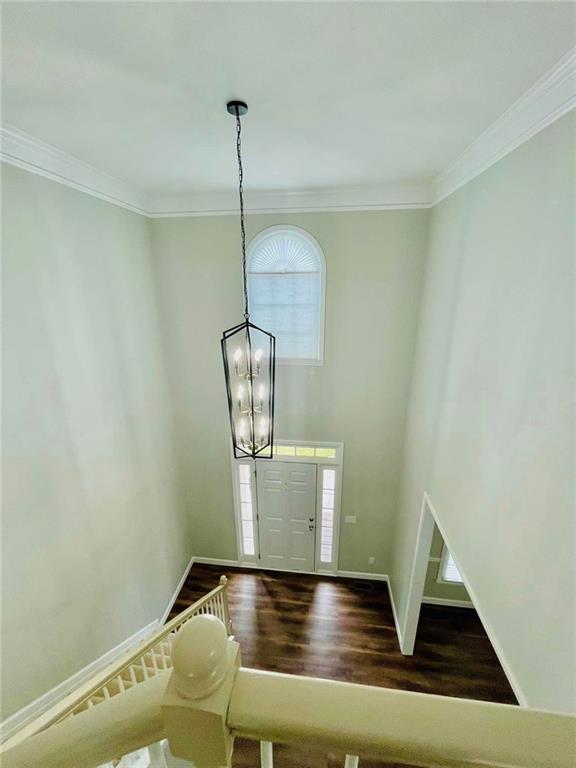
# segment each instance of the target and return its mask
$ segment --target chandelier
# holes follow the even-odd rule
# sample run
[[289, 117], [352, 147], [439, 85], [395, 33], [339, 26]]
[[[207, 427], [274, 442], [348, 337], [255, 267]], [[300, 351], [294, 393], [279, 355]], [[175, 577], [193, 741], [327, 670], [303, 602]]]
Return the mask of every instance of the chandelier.
[[273, 458], [275, 360], [275, 336], [250, 323], [246, 270], [246, 253], [243, 194], [243, 169], [241, 155], [241, 117], [247, 113], [247, 104], [241, 101], [232, 101], [227, 104], [227, 111], [236, 118], [236, 144], [238, 164], [242, 269], [244, 300], [244, 321], [224, 332], [221, 340], [234, 458]]

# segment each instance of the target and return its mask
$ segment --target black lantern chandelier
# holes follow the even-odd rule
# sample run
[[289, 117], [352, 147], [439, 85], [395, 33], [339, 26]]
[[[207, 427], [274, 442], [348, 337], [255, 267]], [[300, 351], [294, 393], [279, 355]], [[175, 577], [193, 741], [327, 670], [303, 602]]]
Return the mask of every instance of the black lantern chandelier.
[[221, 343], [225, 374], [233, 450], [235, 458], [273, 458], [275, 359], [275, 336], [250, 323], [246, 270], [246, 254], [243, 193], [243, 171], [241, 155], [241, 116], [247, 113], [247, 105], [240, 101], [232, 101], [227, 104], [227, 111], [236, 117], [237, 152], [239, 180], [240, 222], [244, 303], [244, 322], [224, 331]]

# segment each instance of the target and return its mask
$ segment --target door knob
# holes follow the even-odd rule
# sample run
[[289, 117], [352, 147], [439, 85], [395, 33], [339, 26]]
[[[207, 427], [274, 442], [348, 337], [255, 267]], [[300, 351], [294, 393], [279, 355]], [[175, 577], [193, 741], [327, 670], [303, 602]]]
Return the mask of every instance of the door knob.
[[312, 523], [314, 522], [314, 518], [309, 518], [309, 522]]

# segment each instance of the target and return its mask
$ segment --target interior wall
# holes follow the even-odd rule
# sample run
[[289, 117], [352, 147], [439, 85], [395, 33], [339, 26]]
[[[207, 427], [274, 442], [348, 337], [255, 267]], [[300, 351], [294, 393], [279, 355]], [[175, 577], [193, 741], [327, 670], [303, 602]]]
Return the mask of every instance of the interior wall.
[[[277, 367], [276, 437], [288, 439], [341, 441], [345, 442], [342, 515], [356, 515], [357, 524], [341, 524], [339, 568], [344, 570], [387, 573], [390, 562], [390, 551], [401, 464], [406, 411], [425, 258], [428, 210], [387, 212], [247, 216], [247, 240], [271, 225], [284, 224], [299, 226], [311, 233], [323, 247], [327, 266], [325, 365]], [[237, 559], [229, 455], [229, 427], [219, 340], [223, 331], [243, 318], [238, 216], [157, 219], [152, 222], [153, 244], [169, 374], [176, 417], [179, 463], [185, 484], [186, 506], [192, 520], [195, 555], [220, 559]]]
[[10, 715], [162, 615], [192, 553], [191, 530], [178, 498], [168, 401], [154, 293], [148, 224], [144, 217], [6, 164], [3, 168], [3, 411], [2, 670], [3, 718]]
[[575, 707], [574, 484], [574, 368], [574, 197], [573, 176], [575, 117], [573, 113], [558, 120], [432, 210], [428, 262], [407, 428], [403, 478], [391, 580], [401, 624], [405, 620], [409, 581], [423, 494], [427, 492], [483, 615], [489, 619], [500, 646], [501, 659], [529, 706], [568, 711]]
[[[322, 244], [327, 262], [326, 365], [279, 367], [277, 436], [290, 439], [341, 440], [346, 444], [342, 514], [357, 515], [356, 525], [342, 524], [339, 568], [352, 571], [390, 573], [401, 623], [405, 615], [408, 582], [423, 491], [427, 491], [500, 643], [505, 663], [532, 705], [555, 709], [572, 709], [574, 662], [573, 527], [570, 476], [573, 464], [572, 358], [572, 294], [574, 192], [570, 176], [574, 116], [567, 115], [435, 208], [429, 211], [248, 216], [248, 238], [277, 223], [304, 227]], [[147, 220], [142, 217], [7, 165], [3, 171], [4, 313], [4, 716], [34, 698], [160, 615], [191, 555], [236, 559], [228, 447], [228, 426], [218, 339], [242, 315], [237, 216]], [[402, 467], [403, 475], [396, 531], [393, 537]], [[419, 310], [427, 252], [428, 260], [423, 303]], [[20, 627], [29, 627], [24, 647]]]

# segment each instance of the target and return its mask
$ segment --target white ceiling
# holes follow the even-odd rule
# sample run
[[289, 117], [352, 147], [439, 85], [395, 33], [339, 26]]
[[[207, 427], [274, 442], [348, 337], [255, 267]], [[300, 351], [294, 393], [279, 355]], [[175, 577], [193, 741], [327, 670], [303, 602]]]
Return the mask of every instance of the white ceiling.
[[150, 194], [175, 194], [188, 191], [209, 195], [236, 188], [234, 124], [224, 105], [233, 96], [248, 101], [250, 110], [243, 122], [246, 184], [252, 190], [285, 192], [418, 184], [440, 172], [575, 44], [575, 4], [562, 2], [390, 2], [374, 3], [114, 2], [3, 3], [3, 119], [8, 123]]

